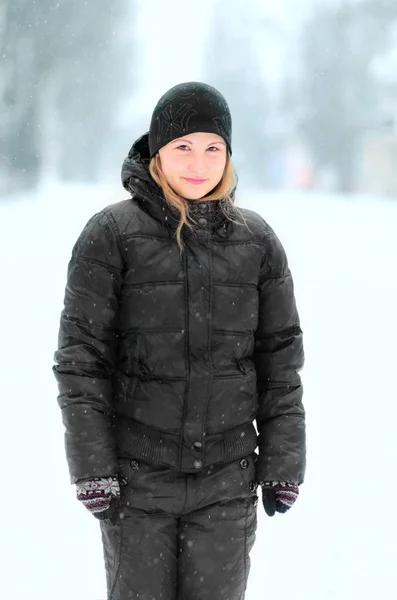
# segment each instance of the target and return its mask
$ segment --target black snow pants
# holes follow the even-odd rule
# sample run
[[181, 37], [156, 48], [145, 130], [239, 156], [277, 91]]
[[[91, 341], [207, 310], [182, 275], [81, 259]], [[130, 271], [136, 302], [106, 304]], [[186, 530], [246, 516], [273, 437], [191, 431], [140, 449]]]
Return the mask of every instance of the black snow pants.
[[180, 473], [166, 466], [152, 465], [141, 460], [119, 459], [121, 472], [127, 483], [122, 489], [116, 512], [111, 518], [100, 522], [104, 554], [107, 584], [107, 600], [244, 600], [251, 561], [249, 555], [256, 538], [258, 496], [255, 481], [255, 463], [258, 456], [255, 452], [246, 457], [225, 464], [209, 466], [196, 474]]

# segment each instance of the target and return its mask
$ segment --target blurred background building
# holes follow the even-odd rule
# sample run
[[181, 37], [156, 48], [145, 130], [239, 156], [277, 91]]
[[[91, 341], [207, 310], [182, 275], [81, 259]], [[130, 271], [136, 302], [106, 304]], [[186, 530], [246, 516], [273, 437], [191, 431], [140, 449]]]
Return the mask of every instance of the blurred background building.
[[179, 81], [199, 79], [217, 86], [229, 101], [234, 119], [234, 159], [243, 185], [282, 189], [324, 190], [352, 194], [356, 192], [395, 196], [397, 192], [396, 168], [397, 4], [394, 0], [282, 0], [276, 4], [259, 0], [205, 0], [186, 2], [179, 0], [122, 0], [89, 2], [41, 0], [2, 0], [0, 7], [0, 145], [0, 195], [8, 195], [18, 190], [33, 189], [44, 180], [98, 182], [118, 176], [120, 161], [135, 137], [147, 129], [152, 109], [161, 93]]

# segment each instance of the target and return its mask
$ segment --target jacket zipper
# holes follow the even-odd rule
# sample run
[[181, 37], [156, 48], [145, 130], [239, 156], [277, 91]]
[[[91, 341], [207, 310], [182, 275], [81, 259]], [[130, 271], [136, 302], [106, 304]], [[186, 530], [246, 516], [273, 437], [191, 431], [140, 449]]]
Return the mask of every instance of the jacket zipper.
[[187, 261], [186, 246], [184, 243], [183, 252], [184, 285], [185, 322], [185, 350], [186, 372], [186, 382], [183, 405], [182, 424], [179, 441], [178, 462], [178, 468], [181, 463], [182, 450], [183, 444], [183, 425], [185, 421], [187, 409], [187, 396], [189, 388], [190, 378], [189, 343], [189, 311], [188, 288], [188, 274]]

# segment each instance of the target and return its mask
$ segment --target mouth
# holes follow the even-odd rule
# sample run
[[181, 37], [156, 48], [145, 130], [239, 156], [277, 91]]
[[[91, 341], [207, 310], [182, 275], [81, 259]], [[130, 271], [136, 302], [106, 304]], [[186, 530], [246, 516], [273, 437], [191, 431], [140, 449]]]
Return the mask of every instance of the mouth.
[[184, 177], [183, 179], [190, 183], [194, 185], [198, 185], [203, 183], [207, 181], [207, 179], [190, 178], [186, 178]]

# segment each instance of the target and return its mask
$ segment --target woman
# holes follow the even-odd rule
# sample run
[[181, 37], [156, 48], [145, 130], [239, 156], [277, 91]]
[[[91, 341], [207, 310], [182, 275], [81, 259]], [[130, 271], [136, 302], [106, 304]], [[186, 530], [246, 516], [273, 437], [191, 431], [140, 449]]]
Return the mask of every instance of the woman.
[[90, 219], [72, 250], [54, 369], [58, 384], [71, 482], [76, 484], [78, 498], [100, 522], [104, 551], [109, 599], [238, 600], [244, 598], [250, 566], [249, 554], [256, 537], [258, 484], [266, 513], [285, 512], [296, 500], [305, 472], [305, 427], [299, 371], [303, 364], [302, 337], [289, 267], [282, 245], [268, 224], [255, 212], [234, 208], [234, 196], [237, 180], [231, 160], [231, 117], [226, 100], [216, 89], [200, 82], [177, 84], [160, 99], [153, 113], [149, 131], [136, 141], [122, 167], [122, 181], [132, 198], [107, 207]]

